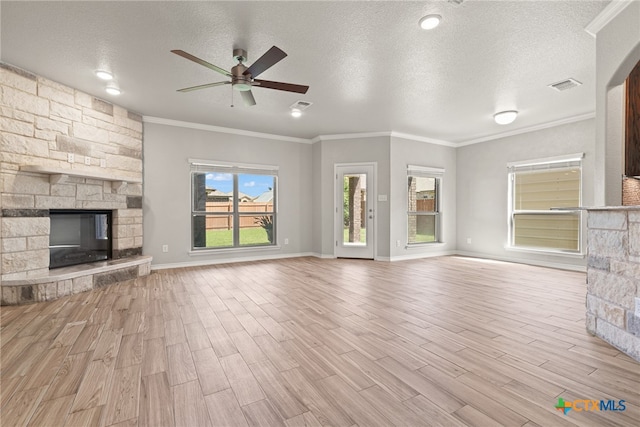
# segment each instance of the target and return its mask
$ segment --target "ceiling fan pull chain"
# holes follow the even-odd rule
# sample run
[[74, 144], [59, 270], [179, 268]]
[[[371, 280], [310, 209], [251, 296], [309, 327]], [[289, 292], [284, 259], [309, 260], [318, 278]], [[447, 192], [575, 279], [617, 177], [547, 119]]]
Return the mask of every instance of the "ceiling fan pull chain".
[[230, 107], [233, 108], [234, 106], [233, 97], [233, 93], [234, 91], [232, 85], [231, 88], [231, 103]]

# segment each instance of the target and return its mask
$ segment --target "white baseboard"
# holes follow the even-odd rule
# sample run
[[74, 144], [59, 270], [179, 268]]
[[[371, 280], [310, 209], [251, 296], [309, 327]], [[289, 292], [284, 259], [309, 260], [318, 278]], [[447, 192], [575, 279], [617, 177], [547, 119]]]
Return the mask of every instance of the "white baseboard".
[[586, 272], [586, 266], [577, 265], [531, 259], [525, 259], [513, 257], [502, 257], [473, 252], [461, 251], [455, 251], [455, 255], [465, 256], [475, 258], [486, 259], [507, 262], [531, 265], [566, 270], [582, 272]]
[[448, 250], [450, 251], [445, 251], [431, 252], [415, 254], [396, 256], [390, 257], [390, 262], [409, 260], [413, 260], [418, 259], [435, 257], [452, 255], [456, 255], [458, 251], [454, 251]]
[[[416, 254], [390, 257], [376, 257], [374, 260], [384, 262], [392, 262], [444, 256], [458, 255], [476, 258], [532, 265], [573, 271], [586, 272], [586, 266], [576, 265], [545, 261], [508, 257], [502, 257], [492, 256], [480, 253], [450, 250], [446, 251]], [[202, 266], [220, 264], [259, 261], [277, 259], [305, 257], [310, 256], [323, 259], [335, 259], [336, 257], [331, 254], [324, 254], [313, 252], [306, 252], [302, 253], [280, 254], [217, 259], [211, 259], [196, 261], [170, 263], [151, 265], [151, 270], [156, 270]]]
[[326, 259], [333, 259], [337, 258], [333, 255], [331, 254], [325, 254], [313, 252], [308, 255], [313, 256], [317, 258]]
[[244, 257], [226, 258], [184, 262], [170, 263], [152, 265], [150, 270], [157, 270], [179, 268], [202, 266], [220, 264], [247, 262], [267, 260], [304, 257], [309, 256], [316, 256], [318, 255], [310, 252], [301, 253], [279, 254]]

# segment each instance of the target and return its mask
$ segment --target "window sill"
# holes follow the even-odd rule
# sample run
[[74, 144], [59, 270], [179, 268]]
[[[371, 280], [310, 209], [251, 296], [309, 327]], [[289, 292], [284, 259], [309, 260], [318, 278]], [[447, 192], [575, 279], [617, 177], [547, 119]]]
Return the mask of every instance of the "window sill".
[[266, 245], [264, 246], [235, 247], [231, 248], [214, 248], [198, 250], [192, 250], [188, 251], [188, 256], [203, 256], [216, 254], [229, 253], [237, 253], [259, 251], [271, 251], [280, 250], [282, 246], [276, 245]]
[[585, 259], [585, 253], [581, 252], [569, 252], [557, 250], [547, 249], [540, 249], [523, 247], [505, 246], [505, 250], [513, 252], [530, 253], [535, 254], [560, 256], [570, 258], [576, 258]]
[[419, 243], [407, 244], [405, 245], [405, 249], [422, 249], [432, 247], [439, 247], [444, 246], [447, 244], [444, 242], [430, 242], [428, 243]]

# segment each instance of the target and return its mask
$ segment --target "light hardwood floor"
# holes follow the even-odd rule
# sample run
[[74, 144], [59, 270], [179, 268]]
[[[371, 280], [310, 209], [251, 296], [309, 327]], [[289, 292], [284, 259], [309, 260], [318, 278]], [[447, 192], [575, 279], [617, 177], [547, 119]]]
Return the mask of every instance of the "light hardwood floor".
[[[445, 257], [395, 263], [305, 258], [158, 271], [148, 277], [46, 303], [1, 308], [1, 425], [92, 426], [316, 426], [320, 425], [357, 426], [635, 426], [640, 425], [640, 364], [584, 331], [585, 274], [459, 257]], [[626, 401], [626, 412], [571, 410], [566, 416], [554, 408], [560, 396], [567, 401], [611, 399]]]

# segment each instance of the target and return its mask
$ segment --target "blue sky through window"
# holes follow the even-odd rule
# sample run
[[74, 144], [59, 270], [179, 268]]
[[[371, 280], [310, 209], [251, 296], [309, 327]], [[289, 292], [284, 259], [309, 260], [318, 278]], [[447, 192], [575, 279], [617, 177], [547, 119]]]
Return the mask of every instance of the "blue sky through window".
[[[238, 192], [246, 194], [252, 197], [256, 197], [268, 190], [274, 186], [274, 177], [269, 175], [262, 175], [240, 174], [238, 176]], [[233, 191], [233, 175], [229, 173], [208, 173], [206, 176], [206, 188], [212, 188], [225, 193], [229, 193]]]

